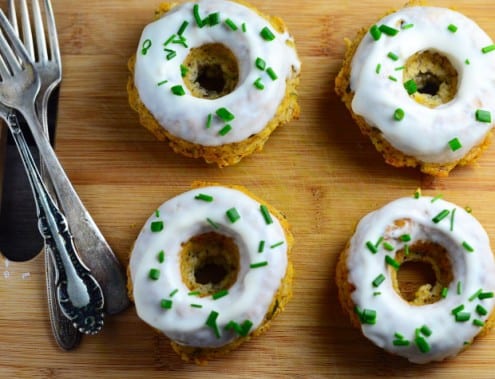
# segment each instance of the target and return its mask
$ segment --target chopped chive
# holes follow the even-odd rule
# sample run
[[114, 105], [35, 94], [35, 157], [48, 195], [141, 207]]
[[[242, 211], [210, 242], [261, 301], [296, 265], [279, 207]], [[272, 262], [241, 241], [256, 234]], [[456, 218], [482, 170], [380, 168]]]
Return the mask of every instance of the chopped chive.
[[165, 50], [168, 54], [166, 55], [166, 59], [169, 60], [174, 59], [176, 55], [176, 51], [169, 49], [165, 49]]
[[479, 290], [474, 293], [474, 294], [469, 297], [469, 301], [473, 301], [474, 300], [482, 293], [482, 289], [480, 288]]
[[474, 252], [474, 248], [468, 243], [465, 241], [463, 241], [462, 245], [464, 249], [468, 252]]
[[266, 41], [272, 41], [275, 39], [275, 35], [273, 33], [268, 27], [264, 27], [260, 32], [261, 37]]
[[380, 24], [379, 30], [383, 33], [389, 36], [394, 36], [398, 34], [399, 30], [396, 29], [388, 26], [384, 24], [382, 24], [381, 26]]
[[400, 240], [403, 242], [410, 242], [411, 240], [411, 235], [409, 234], [404, 234], [400, 236]]
[[376, 246], [370, 241], [366, 242], [366, 247], [374, 254], [376, 254], [378, 250]]
[[455, 208], [451, 211], [450, 226], [450, 231], [453, 231], [454, 229], [454, 224], [456, 208]]
[[397, 67], [393, 70], [397, 71], [401, 71], [405, 69], [405, 66], [400, 66], [398, 67]]
[[156, 217], [160, 217], [160, 210], [158, 209], [156, 210], [155, 211], [155, 215]]
[[388, 255], [386, 255], [385, 258], [385, 262], [396, 270], [398, 270], [400, 267], [400, 263], [390, 256]]
[[435, 216], [432, 220], [434, 223], [438, 223], [448, 216], [450, 213], [450, 211], [446, 209], [443, 210]]
[[414, 194], [414, 198], [416, 199], [419, 199], [421, 196], [421, 189], [420, 188], [416, 189], [416, 190]]
[[241, 325], [241, 330], [243, 332], [239, 334], [242, 336], [247, 336], [253, 325], [253, 322], [250, 320], [245, 320]]
[[481, 49], [482, 53], [486, 54], [487, 53], [491, 52], [495, 50], [495, 44], [490, 45], [486, 46]]
[[484, 322], [478, 319], [474, 319], [472, 323], [474, 323], [472, 324], [479, 327], [483, 327], [485, 324]]
[[273, 249], [280, 246], [284, 244], [284, 241], [280, 241], [276, 243], [275, 243], [270, 246], [271, 249]]
[[395, 53], [391, 52], [390, 51], [387, 55], [387, 57], [394, 61], [397, 61], [399, 58]]
[[165, 253], [162, 249], [157, 255], [157, 259], [159, 263], [163, 263], [165, 260]]
[[404, 246], [404, 253], [407, 257], [408, 256], [410, 251], [409, 246], [410, 245], [406, 244]]
[[226, 211], [226, 214], [231, 223], [234, 223], [240, 219], [240, 216], [236, 208], [230, 208], [230, 209]]
[[458, 322], [465, 322], [470, 320], [471, 314], [468, 312], [460, 312], [455, 314], [455, 321]]
[[411, 95], [417, 92], [417, 85], [414, 79], [410, 79], [404, 83], [404, 87], [409, 95]]
[[379, 287], [385, 280], [386, 279], [384, 275], [382, 274], [381, 274], [377, 276], [372, 282], [373, 287]]
[[375, 310], [369, 309], [360, 310], [356, 305], [355, 309], [355, 313], [356, 312], [362, 324], [367, 324], [372, 325], [376, 324], [377, 313]]
[[431, 336], [432, 332], [430, 328], [426, 325], [423, 325], [420, 329], [420, 331], [423, 335], [427, 337]]
[[478, 315], [482, 316], [486, 316], [488, 313], [488, 311], [481, 305], [477, 305], [476, 307], [476, 311]]
[[212, 118], [212, 114], [210, 114], [212, 113], [208, 114], [206, 124], [206, 128], [210, 128], [211, 126]]
[[241, 29], [244, 34], [247, 30], [247, 28], [246, 23], [242, 23], [241, 25]]
[[189, 293], [188, 291], [188, 296], [198, 296], [200, 295], [200, 291], [190, 291]]
[[465, 308], [463, 304], [462, 304], [457, 307], [453, 309], [452, 308], [451, 314], [455, 315], [462, 311]]
[[459, 295], [463, 294], [462, 293], [462, 283], [463, 282], [459, 281], [457, 283], [457, 288], [456, 288], [458, 296]]
[[184, 36], [180, 35], [178, 39], [175, 39], [171, 42], [174, 44], [179, 44], [183, 46], [184, 48], [188, 48], [187, 41], [186, 43], [186, 38]]
[[278, 77], [274, 71], [270, 66], [266, 71], [266, 72], [270, 78], [270, 79], [274, 81], [278, 79]]
[[387, 77], [389, 78], [388, 79], [392, 81], [397, 82], [397, 78], [391, 75]]
[[376, 68], [375, 69], [376, 74], [379, 74], [381, 70], [382, 65], [381, 64], [377, 64]]
[[146, 39], [143, 43], [142, 47], [141, 52], [142, 55], [146, 55], [148, 51], [151, 47], [152, 45], [152, 41], [150, 39]]
[[494, 293], [492, 292], [483, 292], [478, 295], [478, 299], [481, 300], [485, 299], [492, 298], [494, 297]]
[[459, 150], [461, 147], [462, 149], [462, 144], [458, 138], [456, 136], [455, 138], [449, 141], [448, 144], [450, 148], [453, 152]]
[[185, 91], [183, 87], [181, 85], [178, 85], [171, 87], [171, 91], [174, 95], [179, 96], [183, 96], [185, 95]]
[[188, 67], [185, 66], [181, 64], [180, 67], [181, 77], [185, 77], [187, 74], [189, 70]]
[[158, 232], [162, 231], [164, 229], [164, 225], [163, 221], [155, 221], [151, 222], [150, 230], [155, 233]]
[[172, 300], [166, 299], [162, 299], [160, 303], [161, 308], [164, 309], [171, 309], [173, 304]]
[[223, 107], [216, 110], [216, 115], [221, 119], [226, 122], [228, 122], [234, 120], [235, 118], [234, 114], [231, 113], [227, 108]]
[[171, 43], [172, 43], [172, 42], [176, 36], [177, 35], [173, 34], [163, 43], [164, 48], [165, 47]]
[[215, 229], [219, 229], [219, 225], [215, 222], [209, 218], [206, 219], [209, 224]]
[[212, 297], [213, 300], [216, 300], [229, 294], [227, 289], [223, 289], [213, 294]]
[[393, 342], [392, 342], [394, 346], [408, 346], [410, 345], [410, 341], [405, 339], [395, 339], [397, 340], [393, 340]]
[[232, 126], [229, 124], [228, 124], [223, 127], [223, 128], [219, 130], [218, 134], [222, 136], [224, 136], [229, 133], [232, 129]]
[[155, 268], [150, 269], [150, 270], [148, 275], [150, 279], [155, 280], [155, 281], [159, 279], [160, 275], [160, 270]]
[[372, 37], [375, 41], [378, 41], [381, 37], [382, 32], [377, 25], [373, 25], [370, 29], [369, 32]]
[[453, 33], [455, 33], [458, 29], [458, 27], [457, 26], [453, 24], [449, 24], [447, 28], [447, 29]]
[[178, 289], [174, 289], [169, 295], [169, 297], [173, 298], [172, 297], [179, 291]]
[[219, 12], [214, 12], [216, 13], [209, 14], [209, 15], [207, 18], [207, 22], [209, 25], [210, 26], [214, 26], [220, 23], [220, 16]]
[[254, 87], [258, 89], [259, 90], [263, 90], [264, 88], [264, 83], [263, 85], [262, 80], [260, 76], [259, 79], [258, 77], [254, 83], [253, 82]]
[[406, 30], [411, 28], [414, 27], [414, 24], [410, 23], [406, 24], [403, 24], [401, 27], [402, 30]]
[[214, 200], [213, 196], [201, 193], [195, 196], [196, 201], [197, 200], [199, 200], [207, 202], [212, 202]]
[[262, 239], [259, 243], [258, 248], [258, 253], [262, 253], [264, 250], [265, 245], [265, 241], [263, 240]]
[[262, 58], [258, 57], [255, 61], [255, 66], [259, 69], [263, 71], [264, 71], [266, 67], [266, 63]]
[[393, 120], [400, 121], [404, 119], [405, 113], [403, 109], [399, 108], [397, 108], [394, 112], [393, 118], [395, 119]]
[[263, 267], [268, 265], [268, 262], [267, 261], [263, 261], [261, 262], [250, 264], [250, 268], [254, 269], [257, 268]]
[[442, 298], [446, 298], [448, 293], [448, 289], [447, 287], [443, 287], [441, 292], [441, 296]]
[[382, 237], [381, 235], [380, 237], [375, 244], [375, 247], [378, 248], [384, 239], [383, 235]]
[[266, 205], [260, 205], [260, 211], [264, 219], [266, 224], [272, 224], [273, 222], [273, 220]]
[[421, 336], [417, 336], [415, 339], [415, 343], [419, 350], [423, 353], [427, 353], [430, 351], [430, 347], [428, 343], [425, 338]]
[[187, 27], [188, 27], [189, 23], [186, 19], [181, 25], [177, 33], [180, 37], [183, 34]]
[[158, 81], [157, 86], [161, 86], [169, 82], [167, 81], [169, 80], [164, 80], [159, 82]]
[[466, 59], [465, 62], [466, 65], [470, 65], [470, 60], [468, 59]]
[[491, 121], [491, 113], [488, 111], [480, 109], [478, 109], [475, 114], [476, 118], [477, 121], [486, 123], [490, 123]]
[[197, 304], [194, 303], [190, 304], [191, 307], [196, 308], [200, 308], [204, 307], [200, 304]]
[[385, 250], [390, 251], [394, 251], [395, 249], [393, 245], [392, 246], [389, 242], [385, 242], [384, 241], [383, 246], [385, 249]]
[[373, 296], [377, 296], [381, 295], [381, 292], [377, 291], [375, 292], [373, 292]]
[[397, 339], [401, 339], [400, 340], [404, 339], [404, 336], [401, 334], [397, 332], [393, 334], [395, 335], [393, 336]]
[[236, 31], [238, 30], [238, 26], [229, 18], [227, 18], [224, 22], [232, 31]]
[[193, 15], [198, 27], [201, 28], [203, 28], [204, 27], [206, 23], [201, 17], [199, 13], [199, 6], [198, 4], [194, 4], [193, 9]]

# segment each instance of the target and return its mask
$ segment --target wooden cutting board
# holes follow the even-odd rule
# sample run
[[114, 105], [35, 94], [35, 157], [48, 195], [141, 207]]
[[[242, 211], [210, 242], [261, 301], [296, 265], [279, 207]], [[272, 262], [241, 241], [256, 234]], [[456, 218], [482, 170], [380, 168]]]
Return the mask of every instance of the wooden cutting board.
[[[443, 194], [446, 199], [461, 205], [469, 205], [492, 237], [495, 232], [495, 147], [491, 147], [475, 166], [457, 170], [448, 178], [436, 179], [422, 175], [411, 169], [397, 169], [387, 166], [366, 138], [361, 135], [343, 105], [333, 92], [333, 81], [340, 67], [345, 47], [344, 38], [353, 36], [360, 27], [369, 25], [390, 9], [400, 7], [403, 1], [301, 1], [251, 1], [265, 12], [283, 17], [295, 37], [303, 66], [300, 90], [301, 118], [276, 131], [262, 152], [249, 157], [236, 166], [222, 169], [176, 155], [142, 128], [126, 102], [127, 59], [135, 50], [142, 27], [151, 19], [158, 0], [99, 1], [53, 0], [63, 57], [64, 80], [60, 100], [57, 152], [79, 194], [123, 264], [127, 263], [131, 246], [143, 222], [160, 203], [187, 189], [193, 180], [203, 180], [243, 185], [284, 212], [292, 224], [296, 240], [294, 259], [296, 274], [293, 300], [266, 335], [247, 343], [230, 355], [213, 361], [204, 367], [183, 363], [173, 352], [166, 338], [158, 335], [138, 319], [132, 307], [116, 317], [107, 318], [104, 331], [97, 336], [85, 338], [78, 349], [69, 353], [59, 351], [52, 338], [47, 313], [42, 256], [25, 263], [8, 262], [0, 256], [0, 378], [29, 377], [56, 378], [101, 377], [124, 378], [283, 377], [306, 378], [374, 376], [494, 377], [495, 333], [489, 334], [453, 361], [422, 366], [409, 364], [404, 359], [390, 356], [374, 346], [352, 328], [337, 303], [334, 271], [338, 255], [358, 220], [367, 213], [398, 197], [411, 195], [418, 186], [428, 195]], [[453, 6], [478, 22], [491, 36], [495, 37], [495, 3], [491, 0], [437, 0], [432, 5]]]

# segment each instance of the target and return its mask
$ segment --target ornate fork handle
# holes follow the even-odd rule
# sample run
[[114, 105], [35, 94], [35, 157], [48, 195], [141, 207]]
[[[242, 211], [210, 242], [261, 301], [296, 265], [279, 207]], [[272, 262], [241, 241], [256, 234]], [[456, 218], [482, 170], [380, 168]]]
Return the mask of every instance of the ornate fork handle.
[[63, 312], [83, 334], [95, 334], [103, 327], [103, 315], [104, 300], [102, 290], [99, 284], [77, 256], [71, 235], [65, 217], [58, 209], [43, 183], [39, 172], [35, 164], [17, 120], [15, 114], [10, 112], [7, 123], [20, 154], [32, 188], [38, 212], [39, 227], [55, 263], [57, 271], [57, 295]]

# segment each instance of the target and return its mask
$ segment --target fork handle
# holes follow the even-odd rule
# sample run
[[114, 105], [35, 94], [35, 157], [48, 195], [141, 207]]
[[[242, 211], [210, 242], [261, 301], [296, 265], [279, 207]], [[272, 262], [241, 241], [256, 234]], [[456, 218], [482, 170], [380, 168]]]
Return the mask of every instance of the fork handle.
[[73, 238], [78, 242], [79, 253], [90, 270], [103, 289], [105, 300], [105, 309], [108, 314], [114, 314], [119, 313], [128, 307], [130, 303], [127, 294], [125, 276], [120, 264], [113, 252], [81, 201], [69, 180], [46, 136], [42, 132], [42, 125], [37, 117], [33, 105], [31, 109], [21, 112], [29, 126], [35, 142], [40, 152], [40, 156], [45, 164], [46, 171], [50, 177], [59, 202], [60, 207], [64, 210], [66, 218], [72, 227]]
[[26, 170], [33, 192], [38, 213], [39, 229], [55, 263], [57, 270], [56, 286], [58, 300], [65, 315], [83, 332], [87, 334], [94, 334], [101, 330], [103, 323], [103, 295], [100, 287], [89, 271], [82, 263], [76, 253], [72, 238], [65, 217], [58, 209], [43, 183], [40, 176], [16, 118], [14, 114], [10, 114], [8, 124]]

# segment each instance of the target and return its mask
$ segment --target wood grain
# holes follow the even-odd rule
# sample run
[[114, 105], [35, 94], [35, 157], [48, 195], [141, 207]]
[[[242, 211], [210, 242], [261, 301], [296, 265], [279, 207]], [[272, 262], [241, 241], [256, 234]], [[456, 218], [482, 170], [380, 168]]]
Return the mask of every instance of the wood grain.
[[[48, 320], [42, 258], [17, 264], [0, 259], [0, 377], [11, 378], [144, 377], [149, 378], [227, 378], [280, 377], [303, 378], [348, 377], [493, 377], [492, 363], [495, 359], [495, 333], [489, 334], [454, 360], [423, 366], [412, 365], [400, 358], [390, 356], [368, 342], [345, 318], [337, 302], [334, 270], [338, 255], [358, 220], [368, 212], [400, 196], [408, 196], [419, 186], [427, 194], [443, 193], [445, 198], [460, 205], [469, 205], [492, 237], [495, 231], [495, 147], [489, 148], [476, 166], [455, 170], [449, 178], [437, 179], [424, 176], [411, 169], [397, 169], [387, 166], [354, 124], [345, 108], [333, 92], [333, 81], [339, 69], [345, 48], [344, 38], [354, 36], [358, 29], [372, 23], [388, 10], [402, 6], [402, 1], [309, 1], [253, 0], [253, 4], [270, 14], [282, 16], [295, 37], [303, 66], [300, 90], [301, 118], [276, 131], [262, 152], [245, 159], [237, 166], [221, 169], [177, 155], [139, 126], [136, 115], [129, 108], [126, 95], [127, 59], [134, 52], [142, 28], [151, 18], [159, 0], [98, 1], [52, 0], [58, 25], [64, 68], [64, 81], [61, 89], [57, 149], [60, 159], [79, 194], [122, 262], [126, 264], [131, 246], [142, 224], [159, 203], [187, 189], [193, 180], [206, 180], [243, 185], [284, 212], [292, 225], [296, 240], [294, 259], [296, 272], [294, 298], [266, 335], [247, 343], [227, 357], [218, 359], [203, 367], [183, 363], [173, 352], [165, 337], [157, 335], [138, 319], [133, 308], [106, 320], [104, 331], [95, 337], [87, 337], [76, 351], [66, 353], [59, 350], [52, 339]], [[491, 0], [437, 0], [432, 5], [453, 6], [479, 23], [491, 36], [495, 38], [495, 3]]]

